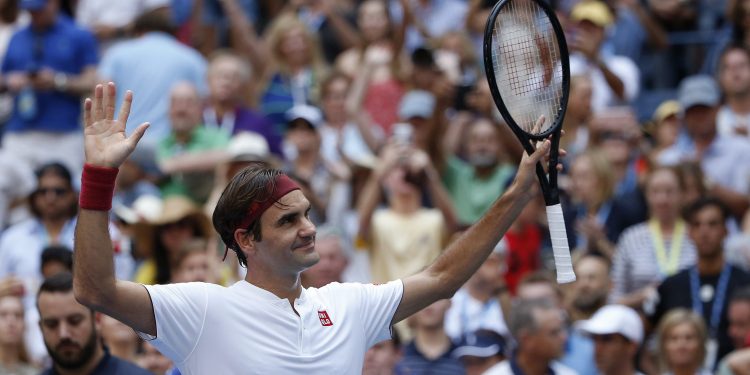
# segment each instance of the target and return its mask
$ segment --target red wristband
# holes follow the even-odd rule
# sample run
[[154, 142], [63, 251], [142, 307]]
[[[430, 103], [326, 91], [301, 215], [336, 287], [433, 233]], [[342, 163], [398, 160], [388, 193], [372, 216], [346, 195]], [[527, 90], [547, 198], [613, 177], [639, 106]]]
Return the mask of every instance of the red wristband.
[[85, 164], [83, 169], [79, 202], [80, 208], [90, 210], [107, 211], [111, 208], [115, 185], [115, 181], [119, 170], [116, 168], [96, 166], [88, 164]]

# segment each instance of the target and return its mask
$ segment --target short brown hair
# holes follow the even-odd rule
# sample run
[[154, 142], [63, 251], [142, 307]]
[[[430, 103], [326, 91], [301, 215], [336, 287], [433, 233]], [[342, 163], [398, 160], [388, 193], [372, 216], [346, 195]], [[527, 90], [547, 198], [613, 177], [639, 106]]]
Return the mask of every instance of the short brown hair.
[[[264, 202], [271, 198], [275, 189], [276, 177], [284, 173], [280, 170], [272, 168], [267, 162], [254, 162], [236, 175], [229, 183], [222, 193], [212, 217], [214, 227], [227, 247], [235, 252], [241, 266], [247, 266], [247, 259], [234, 239], [234, 233], [245, 218], [250, 204], [254, 202]], [[260, 219], [257, 219], [246, 228], [253, 236], [255, 241], [261, 241]]]

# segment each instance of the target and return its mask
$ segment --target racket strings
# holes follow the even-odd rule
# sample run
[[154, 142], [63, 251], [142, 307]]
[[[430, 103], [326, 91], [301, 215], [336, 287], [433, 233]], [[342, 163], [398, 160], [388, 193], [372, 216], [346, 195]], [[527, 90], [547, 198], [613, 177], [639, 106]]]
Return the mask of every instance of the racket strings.
[[[532, 135], [538, 135], [547, 131], [556, 124], [557, 117], [562, 113], [561, 103], [563, 95], [561, 58], [553, 27], [546, 13], [532, 0], [515, 0], [509, 2], [498, 14], [494, 22], [492, 44], [492, 57], [495, 76], [501, 98], [516, 124], [525, 132]], [[546, 120], [541, 128], [534, 128], [540, 115], [544, 115]]]

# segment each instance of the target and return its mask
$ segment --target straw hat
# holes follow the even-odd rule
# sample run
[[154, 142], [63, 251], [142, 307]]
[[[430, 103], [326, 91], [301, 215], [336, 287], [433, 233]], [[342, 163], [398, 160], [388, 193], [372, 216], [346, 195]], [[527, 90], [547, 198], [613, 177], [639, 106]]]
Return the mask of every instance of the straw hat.
[[139, 252], [147, 254], [151, 254], [154, 248], [155, 243], [158, 239], [156, 235], [158, 228], [165, 225], [178, 222], [182, 220], [187, 219], [195, 223], [198, 232], [197, 236], [208, 239], [213, 236], [213, 228], [209, 219], [201, 209], [192, 201], [188, 198], [183, 196], [175, 195], [164, 198], [162, 202], [162, 209], [159, 215], [151, 218], [144, 218], [136, 224], [135, 231], [136, 240]]

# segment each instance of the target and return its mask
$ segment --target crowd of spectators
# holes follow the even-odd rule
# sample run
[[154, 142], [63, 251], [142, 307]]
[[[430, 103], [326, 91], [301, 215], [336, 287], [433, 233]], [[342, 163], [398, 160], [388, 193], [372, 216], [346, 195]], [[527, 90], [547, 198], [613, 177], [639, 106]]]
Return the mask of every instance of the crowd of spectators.
[[[226, 183], [245, 166], [260, 162], [272, 164], [296, 180], [311, 203], [321, 261], [302, 275], [303, 286], [315, 288], [334, 282], [382, 283], [420, 271], [479, 218], [512, 181], [522, 149], [495, 107], [482, 65], [482, 39], [492, 0], [0, 0], [0, 374], [129, 373], [178, 374], [178, 367], [121, 322], [89, 310], [74, 300], [70, 276], [80, 176], [83, 167], [82, 102], [97, 82], [115, 82], [120, 104], [127, 89], [135, 92], [127, 133], [146, 121], [151, 128], [119, 172], [110, 223], [117, 277], [149, 285], [198, 281], [227, 285], [243, 280], [246, 270], [226, 248], [211, 225], [212, 212]], [[363, 374], [708, 374], [750, 374], [750, 60], [750, 0], [547, 0], [563, 24], [570, 54], [571, 84], [562, 145], [567, 151], [560, 182], [569, 241], [578, 281], [557, 286], [542, 197], [527, 206], [483, 265], [452, 299], [439, 301], [395, 327], [392, 340], [377, 344], [367, 352]]]

